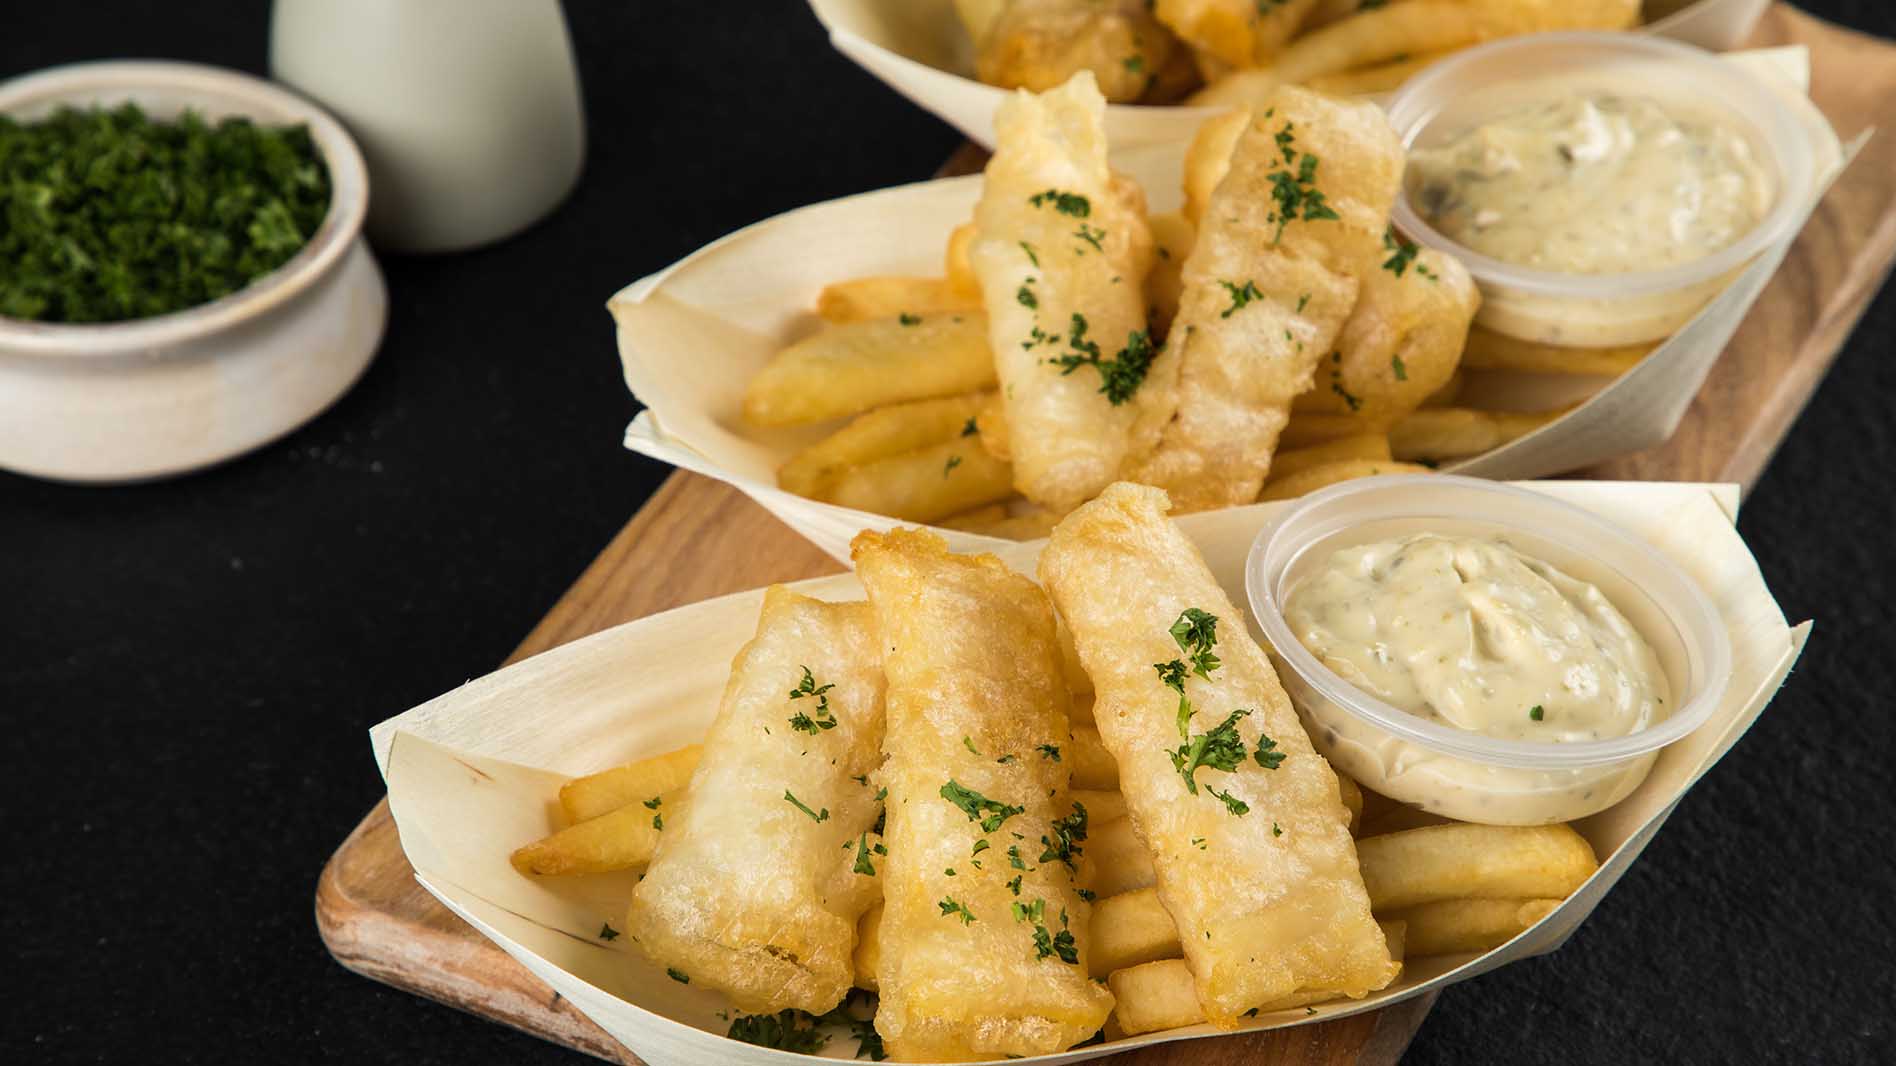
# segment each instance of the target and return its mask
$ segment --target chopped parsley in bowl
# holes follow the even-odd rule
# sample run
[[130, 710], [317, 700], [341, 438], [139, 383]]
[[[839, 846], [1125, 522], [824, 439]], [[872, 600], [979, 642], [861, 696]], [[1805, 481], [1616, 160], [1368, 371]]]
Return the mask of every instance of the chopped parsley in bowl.
[[149, 318], [212, 302], [279, 268], [308, 243], [329, 211], [332, 190], [328, 169], [306, 126], [267, 126], [237, 116], [210, 123], [189, 110], [173, 121], [155, 121], [129, 102], [110, 109], [62, 107], [43, 119], [23, 122], [0, 113], [0, 317], [42, 322], [101, 323]]

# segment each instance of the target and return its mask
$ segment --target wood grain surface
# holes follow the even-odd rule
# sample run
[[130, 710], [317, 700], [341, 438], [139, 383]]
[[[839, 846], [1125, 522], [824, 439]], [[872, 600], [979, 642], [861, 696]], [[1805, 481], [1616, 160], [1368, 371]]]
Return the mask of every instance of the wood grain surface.
[[[1716, 366], [1673, 438], [1661, 446], [1580, 472], [1590, 478], [1755, 482], [1889, 271], [1896, 241], [1896, 45], [1842, 30], [1779, 3], [1766, 13], [1753, 45], [1806, 44], [1812, 50], [1812, 96], [1846, 141], [1872, 125], [1882, 129], [1824, 201]], [[636, 1057], [439, 904], [415, 883], [384, 800], [343, 842], [321, 874], [315, 901], [318, 929], [336, 960], [351, 970], [610, 1061], [638, 1064]], [[748, 499], [721, 483], [679, 471], [648, 501], [517, 649], [510, 662], [626, 621], [728, 592], [838, 572], [840, 566]], [[1382, 1066], [1396, 1062], [1433, 1003], [1431, 994], [1370, 1014], [1276, 1032], [1157, 1046], [1109, 1059], [1116, 1066], [1235, 1066], [1240, 1063]], [[943, 170], [968, 173], [982, 165], [979, 149], [963, 149]]]

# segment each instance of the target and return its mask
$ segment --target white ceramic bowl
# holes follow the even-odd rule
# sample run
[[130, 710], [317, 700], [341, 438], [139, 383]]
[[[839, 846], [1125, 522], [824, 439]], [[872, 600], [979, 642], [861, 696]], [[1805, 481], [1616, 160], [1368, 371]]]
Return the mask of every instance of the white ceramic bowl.
[[152, 318], [108, 324], [38, 323], [0, 317], [0, 469], [74, 482], [125, 482], [183, 473], [243, 453], [287, 433], [330, 405], [356, 381], [376, 351], [386, 319], [386, 293], [381, 274], [359, 235], [367, 204], [367, 179], [361, 155], [341, 125], [303, 98], [252, 76], [199, 65], [166, 62], [110, 61], [55, 68], [0, 84], [0, 111], [21, 119], [41, 118], [60, 106], [136, 104], [155, 118], [171, 118], [190, 108], [212, 120], [238, 114], [266, 124], [305, 124], [328, 167], [332, 190], [329, 212], [307, 245], [277, 270], [216, 301]]

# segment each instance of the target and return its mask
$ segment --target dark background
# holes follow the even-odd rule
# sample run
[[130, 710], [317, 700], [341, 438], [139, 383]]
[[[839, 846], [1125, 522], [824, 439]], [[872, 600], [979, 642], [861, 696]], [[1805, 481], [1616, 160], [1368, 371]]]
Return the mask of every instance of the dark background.
[[[739, 226], [809, 202], [928, 176], [959, 138], [832, 52], [803, 4], [573, 3], [569, 4], [590, 126], [588, 172], [573, 198], [529, 233], [485, 251], [435, 258], [383, 257], [392, 295], [388, 332], [377, 361], [350, 395], [289, 438], [204, 474], [137, 488], [75, 489], [0, 474], [0, 771], [6, 776], [0, 867], [0, 942], [9, 961], [0, 1057], [12, 1061], [580, 1062], [574, 1054], [345, 972], [326, 955], [311, 921], [313, 883], [326, 857], [382, 792], [364, 732], [369, 725], [495, 667], [668, 472], [618, 446], [635, 404], [622, 387], [604, 300], [618, 288]], [[1896, 745], [1890, 567], [1894, 290], [1887, 286], [1747, 505], [1740, 523], [1790, 618], [1819, 620], [1810, 649], [1770, 713], [1682, 805], [1640, 863], [1562, 951], [1447, 990], [1408, 1054], [1410, 1063], [1873, 1061], [1890, 1055], [1896, 802], [1885, 782]], [[123, 1], [32, 5], [15, 0], [0, 14], [0, 77], [94, 57], [169, 57], [264, 72], [267, 5]], [[1861, 29], [1896, 36], [1896, 11], [1882, 3], [1815, 0], [1808, 6]]]

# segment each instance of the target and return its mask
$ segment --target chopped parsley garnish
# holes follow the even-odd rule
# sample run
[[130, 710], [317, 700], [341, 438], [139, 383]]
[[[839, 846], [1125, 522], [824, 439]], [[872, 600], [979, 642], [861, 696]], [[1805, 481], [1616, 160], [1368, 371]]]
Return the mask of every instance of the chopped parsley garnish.
[[1202, 851], [1207, 849], [1207, 843], [1205, 838], [1201, 837], [1193, 837], [1190, 841], [1191, 846], [1195, 847]]
[[944, 871], [946, 876], [953, 877], [957, 875], [955, 871], [951, 866]]
[[690, 977], [677, 969], [667, 967], [666, 972], [668, 977], [682, 984], [690, 984]]
[[602, 923], [602, 928], [598, 935], [599, 938], [609, 942], [621, 935], [620, 932], [612, 928], [609, 923]]
[[1536, 705], [1529, 710], [1528, 715], [1532, 721], [1542, 721], [1544, 718], [1544, 707], [1541, 705]]
[[1419, 246], [1400, 236], [1391, 228], [1386, 228], [1383, 237], [1383, 247], [1392, 254], [1381, 265], [1382, 269], [1388, 270], [1398, 277], [1403, 276], [1419, 252]]
[[826, 693], [834, 688], [834, 683], [817, 686], [810, 668], [802, 666], [802, 677], [798, 685], [790, 691], [789, 698], [794, 701], [811, 696], [817, 700], [814, 717], [799, 711], [788, 720], [792, 729], [814, 735], [821, 731], [835, 728], [838, 723], [830, 709]]
[[1203, 765], [1227, 772], [1234, 771], [1246, 756], [1245, 747], [1236, 725], [1239, 720], [1252, 712], [1247, 709], [1236, 709], [1219, 725], [1209, 731], [1190, 738], [1176, 750], [1168, 752], [1175, 768], [1180, 774], [1190, 794], [1197, 794], [1198, 788], [1193, 774]]
[[1081, 900], [1091, 903], [1097, 898], [1095, 893], [1085, 888], [1076, 887], [1074, 890]]
[[819, 812], [814, 811], [795, 797], [790, 790], [785, 790], [784, 799], [812, 818], [816, 822], [820, 824], [829, 818], [829, 813], [826, 807]]
[[1098, 343], [1087, 337], [1088, 323], [1084, 315], [1076, 312], [1072, 314], [1067, 342], [1072, 351], [1046, 361], [1061, 368], [1062, 376], [1069, 375], [1082, 366], [1091, 365], [1097, 369], [1101, 377], [1099, 392], [1105, 394], [1111, 404], [1117, 406], [1129, 400], [1143, 382], [1157, 353], [1147, 331], [1129, 331], [1127, 345], [1119, 350], [1111, 360], [1104, 359]]
[[656, 796], [641, 803], [646, 809], [658, 810], [662, 804], [662, 796]]
[[1037, 268], [1040, 266], [1035, 249], [1028, 243], [1022, 240], [1019, 245], [1028, 257], [1033, 266]]
[[1063, 929], [1057, 934], [1051, 934], [1047, 926], [1036, 924], [1034, 932], [1034, 942], [1037, 960], [1055, 956], [1067, 964], [1077, 964], [1078, 960], [1076, 942], [1071, 930]]
[[951, 779], [939, 789], [939, 794], [964, 812], [971, 821], [979, 819], [983, 832], [994, 832], [1010, 817], [1024, 812], [1024, 807], [1011, 805], [992, 800], [973, 790], [968, 789]]
[[1061, 762], [1061, 751], [1059, 747], [1051, 744], [1040, 744], [1035, 748], [1042, 756], [1056, 762]]
[[1106, 231], [1101, 228], [1092, 227], [1086, 224], [1082, 223], [1076, 231], [1074, 235], [1094, 247], [1096, 251], [1104, 251], [1100, 240], [1106, 236]]
[[1286, 753], [1278, 750], [1275, 740], [1266, 735], [1261, 735], [1254, 756], [1256, 762], [1265, 769], [1274, 770], [1281, 766], [1286, 757]]
[[985, 837], [977, 840], [971, 848], [970, 856], [977, 855], [991, 847], [990, 843]]
[[938, 904], [942, 916], [958, 916], [965, 926], [976, 920], [975, 916], [966, 905], [955, 900], [951, 897], [944, 897]]
[[853, 872], [868, 876], [876, 876], [876, 871], [870, 858], [870, 846], [867, 840], [867, 832], [860, 836], [856, 844], [857, 854], [853, 867]]
[[1085, 196], [1053, 189], [1029, 196], [1030, 205], [1039, 207], [1051, 204], [1057, 212], [1078, 218], [1090, 217], [1090, 202]]
[[979, 431], [976, 417], [969, 417], [964, 424], [960, 434], [961, 437], [977, 435]]
[[1278, 224], [1272, 244], [1279, 242], [1285, 229], [1291, 221], [1337, 220], [1341, 218], [1328, 203], [1323, 192], [1315, 186], [1319, 157], [1296, 151], [1293, 124], [1287, 122], [1285, 127], [1274, 136], [1286, 167], [1296, 166], [1294, 173], [1288, 169], [1275, 171], [1266, 176], [1272, 185], [1271, 195], [1276, 207], [1268, 218]]
[[943, 470], [943, 478], [948, 477], [951, 472], [963, 462], [963, 457], [958, 455], [951, 455], [945, 462]]
[[906, 327], [911, 327], [919, 324], [922, 320], [920, 316], [906, 312], [901, 312], [898, 316], [898, 321], [901, 326]]
[[1313, 296], [1309, 293], [1305, 293], [1300, 296], [1295, 309], [1296, 313], [1302, 313]]
[[[656, 796], [643, 802], [643, 807], [657, 812], [662, 803], [662, 796]], [[655, 813], [652, 819], [652, 825], [655, 830], [663, 831], [663, 820], [662, 813]]]
[[1230, 306], [1221, 312], [1220, 318], [1228, 318], [1234, 313], [1254, 301], [1262, 299], [1263, 295], [1252, 280], [1246, 279], [1241, 287], [1230, 281], [1221, 280], [1217, 283], [1226, 290], [1232, 302]]
[[787, 1008], [775, 1014], [741, 1015], [733, 1020], [727, 1034], [729, 1038], [754, 1045], [813, 1055], [828, 1043], [828, 1037], [815, 1027], [815, 1019], [805, 1012]]
[[1408, 378], [1406, 370], [1406, 366], [1399, 354], [1392, 354], [1391, 359], [1391, 366], [1394, 376], [1397, 381], [1407, 381]]
[[1038, 309], [1037, 297], [1030, 287], [1032, 279], [1028, 281], [1022, 284], [1017, 291], [1016, 298], [1020, 304], [1030, 309]]
[[1144, 60], [1143, 56], [1135, 54], [1126, 58], [1123, 62], [1123, 66], [1126, 71], [1133, 74], [1138, 74], [1144, 72]]
[[1216, 631], [1217, 617], [1196, 607], [1189, 607], [1184, 610], [1168, 631], [1180, 648], [1188, 654], [1192, 664], [1192, 672], [1209, 681], [1211, 671], [1221, 667], [1221, 660], [1211, 651], [1217, 642]]
[[1272, 833], [1274, 837], [1280, 837], [1284, 834], [1281, 828], [1276, 822], [1272, 822]]
[[48, 115], [24, 121], [0, 116], [0, 317], [43, 322], [96, 323], [148, 318], [206, 303], [239, 290], [291, 260], [319, 229], [331, 203], [330, 173], [306, 126], [270, 126], [237, 117], [209, 119], [195, 112], [159, 121], [127, 102], [114, 107], [60, 108]]
[[963, 743], [967, 750], [978, 756], [981, 754], [974, 744], [969, 736], [964, 735], [963, 739]]
[[1052, 821], [1053, 838], [1044, 835], [1040, 838], [1045, 848], [1037, 861], [1044, 863], [1057, 860], [1073, 869], [1073, 857], [1083, 850], [1078, 844], [1087, 837], [1088, 815], [1082, 803], [1073, 802], [1073, 814]]
[[1017, 845], [1010, 845], [1007, 851], [1007, 855], [1009, 859], [1009, 864], [1012, 868], [1024, 871], [1028, 869], [1025, 865], [1019, 849]]
[[1350, 411], [1355, 412], [1361, 408], [1361, 400], [1344, 388], [1340, 381], [1333, 380], [1331, 384], [1332, 391], [1344, 400]]
[[1005, 884], [1015, 896], [1020, 895], [1022, 880], [1022, 875], [1017, 875]]
[[1222, 793], [1207, 784], [1206, 791], [1221, 801], [1232, 815], [1241, 817], [1249, 812], [1248, 804], [1241, 799], [1231, 795], [1228, 791]]

